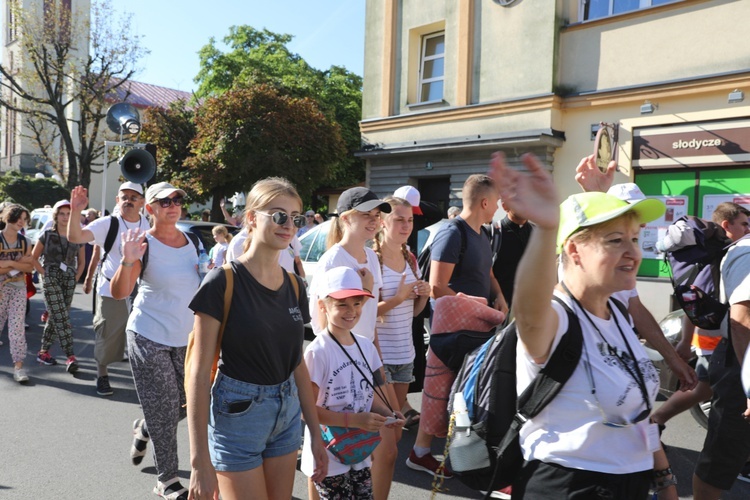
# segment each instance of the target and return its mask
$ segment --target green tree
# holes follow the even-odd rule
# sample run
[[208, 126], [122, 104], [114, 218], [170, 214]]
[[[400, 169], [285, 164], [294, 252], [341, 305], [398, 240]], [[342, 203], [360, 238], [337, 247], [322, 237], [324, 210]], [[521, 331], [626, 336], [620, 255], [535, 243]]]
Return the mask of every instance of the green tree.
[[303, 199], [309, 200], [312, 192], [326, 176], [329, 168], [337, 162], [344, 152], [339, 126], [328, 119], [312, 99], [287, 96], [266, 84], [226, 91], [219, 96], [207, 98], [197, 111], [195, 122], [197, 134], [191, 145], [191, 154], [183, 163], [190, 171], [189, 181], [182, 185], [201, 196], [213, 196], [212, 216], [217, 219], [220, 213], [219, 202], [226, 194], [248, 190], [256, 180], [269, 176], [282, 176], [294, 183]]
[[18, 171], [13, 171], [0, 178], [0, 201], [11, 201], [22, 205], [31, 210], [53, 204], [60, 200], [69, 198], [69, 191], [52, 179], [48, 178], [38, 179], [28, 176], [23, 176]]
[[141, 137], [142, 142], [152, 143], [157, 146], [157, 172], [151, 182], [158, 182], [164, 180], [180, 185], [192, 200], [203, 201], [206, 197], [195, 190], [191, 181], [191, 171], [186, 167], [185, 162], [191, 155], [191, 141], [196, 137], [195, 112], [186, 101], [180, 100], [171, 103], [167, 109], [159, 108], [148, 108], [143, 115], [143, 126]]
[[[71, 2], [55, 1], [38, 2], [23, 10], [17, 1], [9, 0], [9, 36], [15, 37], [19, 46], [16, 56], [0, 64], [0, 106], [21, 115], [29, 131], [28, 137], [36, 143], [42, 162], [51, 166], [66, 181], [69, 188], [79, 184], [89, 187], [93, 162], [104, 152], [99, 129], [106, 114], [107, 98], [121, 91], [134, 73], [137, 62], [147, 51], [140, 46], [140, 37], [132, 34], [131, 15], [116, 15], [110, 0], [92, 0], [90, 17], [82, 18], [85, 13], [71, 10]], [[60, 160], [61, 148], [65, 161]]]
[[199, 85], [196, 95], [203, 98], [220, 95], [228, 90], [259, 84], [266, 84], [278, 89], [281, 93], [295, 97], [313, 99], [325, 115], [340, 126], [346, 152], [341, 158], [329, 167], [327, 177], [318, 179], [318, 185], [337, 186], [347, 186], [364, 180], [365, 174], [364, 162], [353, 155], [361, 146], [359, 123], [361, 116], [362, 78], [340, 66], [333, 66], [326, 71], [317, 70], [308, 65], [301, 56], [290, 51], [287, 46], [293, 39], [292, 35], [275, 33], [265, 29], [260, 32], [249, 25], [230, 27], [230, 33], [222, 41], [229, 47], [226, 52], [221, 52], [213, 38], [199, 52], [201, 68], [195, 80]]

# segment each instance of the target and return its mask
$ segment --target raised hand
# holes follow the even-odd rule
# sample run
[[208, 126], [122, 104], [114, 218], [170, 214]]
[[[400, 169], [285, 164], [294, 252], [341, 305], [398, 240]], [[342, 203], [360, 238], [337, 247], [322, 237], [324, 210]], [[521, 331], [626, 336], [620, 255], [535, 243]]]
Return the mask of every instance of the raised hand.
[[71, 195], [71, 212], [79, 212], [87, 207], [89, 202], [87, 189], [79, 185], [72, 189]]
[[145, 231], [140, 231], [136, 228], [134, 229], [128, 229], [127, 232], [121, 233], [123, 261], [131, 263], [140, 260], [144, 255], [147, 245], [145, 241], [146, 233]]
[[559, 197], [551, 176], [543, 167], [536, 156], [527, 153], [522, 156], [522, 160], [529, 173], [522, 172], [509, 167], [505, 161], [504, 153], [495, 153], [492, 157], [488, 174], [493, 180], [498, 190], [499, 195], [508, 208], [521, 217], [532, 221], [541, 228], [556, 229], [559, 223]]
[[595, 191], [606, 192], [612, 186], [614, 178], [614, 174], [617, 169], [617, 164], [614, 160], [609, 162], [606, 172], [602, 172], [596, 164], [593, 154], [581, 159], [576, 169], [575, 180], [585, 192]]

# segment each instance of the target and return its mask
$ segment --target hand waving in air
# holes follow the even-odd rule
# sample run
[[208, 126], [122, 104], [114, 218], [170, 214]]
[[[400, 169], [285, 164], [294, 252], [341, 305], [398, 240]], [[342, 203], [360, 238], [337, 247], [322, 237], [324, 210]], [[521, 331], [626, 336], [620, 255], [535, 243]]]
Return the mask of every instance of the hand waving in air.
[[509, 167], [506, 163], [504, 153], [495, 153], [492, 157], [488, 174], [494, 181], [502, 200], [510, 210], [524, 218], [532, 221], [541, 228], [556, 229], [559, 223], [559, 201], [558, 194], [551, 176], [544, 168], [535, 155], [529, 154], [522, 155], [522, 160], [528, 172], [522, 172]]

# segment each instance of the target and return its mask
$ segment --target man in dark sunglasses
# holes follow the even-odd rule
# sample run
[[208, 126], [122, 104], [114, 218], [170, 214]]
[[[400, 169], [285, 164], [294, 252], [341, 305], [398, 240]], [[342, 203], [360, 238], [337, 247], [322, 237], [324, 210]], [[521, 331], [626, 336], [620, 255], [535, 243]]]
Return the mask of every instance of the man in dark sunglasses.
[[317, 223], [315, 220], [315, 213], [312, 209], [305, 212], [305, 225], [297, 230], [297, 237], [300, 237], [308, 231], [317, 225]]
[[97, 365], [97, 395], [108, 396], [114, 394], [108, 379], [108, 365], [122, 360], [125, 347], [125, 331], [130, 308], [129, 299], [117, 300], [112, 297], [109, 283], [118, 268], [122, 257], [121, 252], [120, 234], [130, 229], [148, 230], [150, 226], [147, 219], [141, 213], [145, 203], [144, 192], [141, 185], [131, 182], [125, 182], [120, 186], [116, 200], [118, 214], [97, 219], [84, 228], [79, 225], [80, 212], [88, 206], [88, 194], [86, 189], [81, 186], [74, 188], [71, 195], [71, 214], [67, 231], [68, 240], [74, 243], [91, 243], [98, 246], [100, 250], [93, 253], [83, 288], [86, 293], [95, 287], [94, 328], [96, 335], [94, 354]]

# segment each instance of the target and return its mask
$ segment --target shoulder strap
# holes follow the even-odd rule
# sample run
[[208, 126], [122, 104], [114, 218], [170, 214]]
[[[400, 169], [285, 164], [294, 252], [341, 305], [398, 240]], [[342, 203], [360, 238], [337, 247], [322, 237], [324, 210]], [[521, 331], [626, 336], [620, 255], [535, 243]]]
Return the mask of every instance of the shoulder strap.
[[183, 233], [187, 236], [188, 240], [192, 242], [196, 249], [196, 254], [200, 255], [200, 241], [197, 235], [189, 231], [183, 231]]
[[554, 399], [578, 366], [583, 348], [583, 337], [580, 323], [576, 315], [568, 305], [558, 297], [553, 296], [553, 300], [561, 304], [566, 311], [568, 318], [568, 330], [561, 338], [558, 345], [551, 355], [547, 363], [522, 394], [518, 396], [517, 411], [512, 424], [497, 448], [499, 457], [517, 437], [522, 426], [531, 418], [537, 415]]
[[300, 288], [298, 280], [297, 282], [297, 277], [294, 273], [287, 271], [289, 278], [290, 279], [298, 301], [299, 301], [300, 295]]
[[224, 303], [223, 318], [218, 333], [215, 360], [218, 361], [220, 353], [223, 336], [231, 306], [232, 297], [233, 295], [234, 275], [231, 264], [227, 263], [222, 266], [225, 274], [226, 284], [224, 296]]
[[103, 262], [107, 259], [108, 255], [112, 248], [115, 240], [117, 236], [119, 229], [119, 221], [116, 216], [110, 215], [110, 225], [103, 245], [104, 253], [102, 257], [100, 262]]

